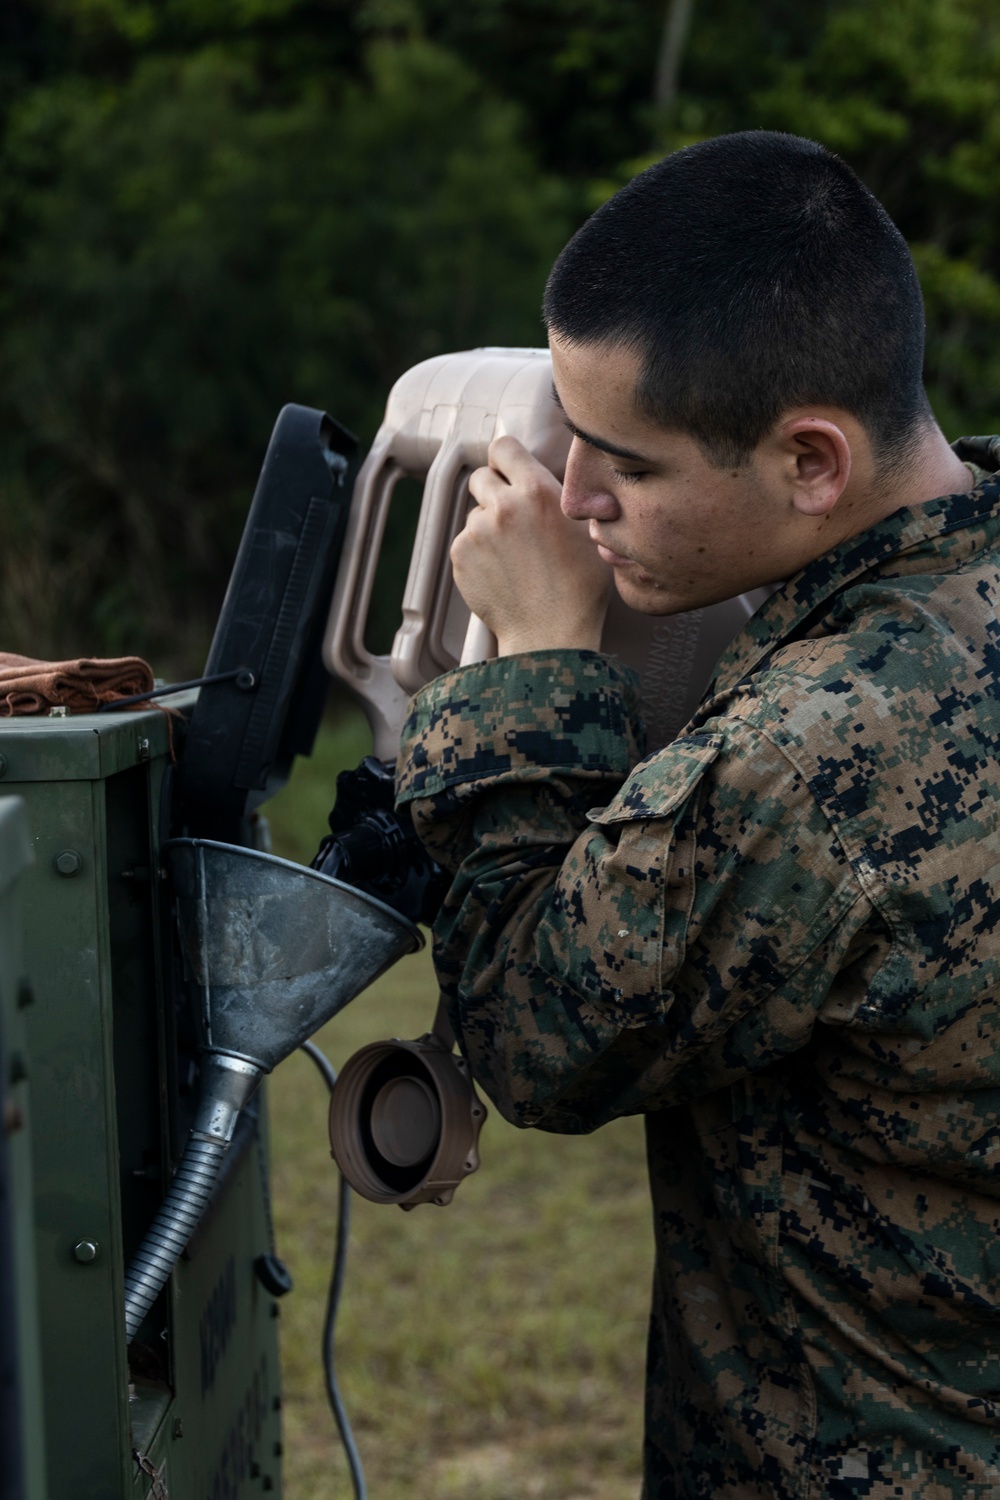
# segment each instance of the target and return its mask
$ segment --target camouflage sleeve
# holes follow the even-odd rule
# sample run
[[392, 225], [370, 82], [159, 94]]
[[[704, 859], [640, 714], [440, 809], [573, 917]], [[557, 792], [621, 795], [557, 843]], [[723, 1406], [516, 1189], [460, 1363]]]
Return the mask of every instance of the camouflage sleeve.
[[413, 701], [400, 756], [398, 791], [434, 855], [456, 873], [435, 930], [435, 962], [458, 1038], [476, 1076], [504, 1114], [517, 1123], [564, 1131], [587, 1131], [618, 1114], [665, 1108], [730, 1083], [806, 1044], [852, 942], [874, 915], [862, 888], [802, 777], [762, 730], [738, 718], [712, 721], [709, 732], [685, 735], [632, 768], [640, 733], [634, 680], [605, 657], [564, 651], [505, 659], [441, 677]]

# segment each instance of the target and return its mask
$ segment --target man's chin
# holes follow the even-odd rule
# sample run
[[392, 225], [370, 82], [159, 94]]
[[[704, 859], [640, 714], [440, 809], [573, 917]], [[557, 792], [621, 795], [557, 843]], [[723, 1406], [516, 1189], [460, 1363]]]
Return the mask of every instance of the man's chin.
[[658, 583], [652, 578], [633, 569], [614, 569], [614, 579], [616, 590], [623, 603], [636, 612], [649, 615], [670, 615], [692, 609], [698, 606], [678, 597], [668, 588]]

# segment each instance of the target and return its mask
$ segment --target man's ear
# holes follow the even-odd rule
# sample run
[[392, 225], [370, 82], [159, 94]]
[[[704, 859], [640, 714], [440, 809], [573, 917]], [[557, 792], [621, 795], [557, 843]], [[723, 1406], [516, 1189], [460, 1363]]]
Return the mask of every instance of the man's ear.
[[851, 444], [843, 426], [833, 421], [814, 415], [803, 415], [786, 419], [780, 426], [779, 439], [790, 464], [791, 498], [794, 507], [802, 516], [822, 518], [831, 512], [848, 484], [852, 462]]

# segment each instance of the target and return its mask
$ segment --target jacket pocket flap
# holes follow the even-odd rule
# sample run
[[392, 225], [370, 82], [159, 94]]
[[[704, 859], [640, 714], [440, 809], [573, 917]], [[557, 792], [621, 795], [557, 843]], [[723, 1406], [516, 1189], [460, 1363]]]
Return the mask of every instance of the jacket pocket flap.
[[718, 755], [724, 742], [722, 735], [694, 734], [681, 737], [642, 761], [633, 771], [608, 807], [591, 809], [588, 814], [589, 821], [602, 825], [668, 816], [684, 802], [700, 778]]

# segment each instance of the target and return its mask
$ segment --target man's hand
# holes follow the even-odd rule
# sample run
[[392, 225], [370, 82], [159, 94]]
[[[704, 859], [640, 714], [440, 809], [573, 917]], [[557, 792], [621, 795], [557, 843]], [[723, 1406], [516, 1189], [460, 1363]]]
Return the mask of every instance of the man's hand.
[[530, 650], [567, 647], [599, 650], [612, 573], [599, 557], [584, 522], [568, 519], [560, 510], [561, 486], [554, 476], [514, 437], [504, 436], [493, 440], [488, 453], [489, 465], [474, 472], [468, 485], [477, 505], [450, 549], [456, 583], [468, 606], [496, 635], [500, 656]]

